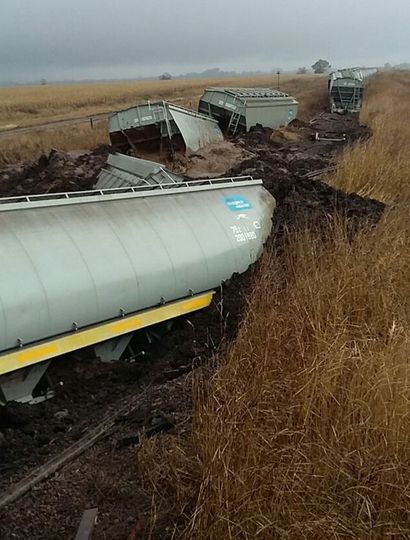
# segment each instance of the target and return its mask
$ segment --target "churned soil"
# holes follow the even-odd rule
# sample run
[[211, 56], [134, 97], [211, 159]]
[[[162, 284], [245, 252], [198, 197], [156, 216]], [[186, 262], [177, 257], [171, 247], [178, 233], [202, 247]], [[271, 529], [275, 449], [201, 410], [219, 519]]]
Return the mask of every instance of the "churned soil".
[[[7, 197], [45, 193], [55, 193], [71, 191], [84, 191], [92, 189], [97, 180], [99, 172], [104, 165], [111, 150], [110, 146], [102, 146], [94, 151], [81, 151], [65, 152], [54, 149], [47, 155], [41, 156], [38, 160], [11, 164], [0, 170], [0, 197]], [[144, 156], [145, 159], [161, 163], [182, 176], [193, 178], [219, 177], [224, 175], [227, 170], [252, 155], [245, 148], [230, 141], [222, 141], [217, 144], [213, 144], [188, 155], [178, 154], [173, 162], [166, 156], [153, 153]]]
[[[0, 510], [0, 539], [48, 539], [73, 537], [84, 509], [99, 507], [99, 521], [92, 537], [96, 539], [127, 538], [132, 530], [135, 538], [143, 537], [140, 516], [148, 511], [147, 502], [141, 497], [137, 461], [138, 432], [142, 429], [149, 430], [159, 419], [169, 433], [153, 435], [164, 438], [189, 431], [192, 387], [191, 370], [207, 362], [234, 339], [245, 305], [254, 268], [240, 276], [234, 276], [218, 291], [210, 308], [176, 321], [171, 329], [157, 330], [161, 337], [157, 340], [141, 332], [133, 341], [134, 358], [114, 364], [101, 364], [88, 349], [79, 355], [57, 359], [49, 370], [57, 393], [55, 398], [34, 406], [13, 404], [0, 410], [0, 486], [2, 491], [24, 477], [34, 467], [45, 463], [100, 422], [107, 410], [114, 410], [123, 398], [136, 396], [150, 388], [136, 412], [119, 424], [111, 434], [24, 497]], [[377, 223], [385, 207], [377, 201], [335, 190], [321, 180], [323, 170], [335, 165], [338, 154], [345, 144], [370, 136], [369, 130], [359, 124], [357, 117], [323, 114], [308, 124], [295, 120], [287, 131], [256, 130], [232, 141], [238, 148], [239, 162], [221, 175], [248, 175], [263, 179], [265, 186], [277, 200], [271, 244], [279, 244], [283, 230], [311, 223], [325, 228], [333, 215], [345, 216], [354, 231], [358, 226]], [[17, 164], [0, 170], [0, 196], [91, 189], [111, 149], [104, 147], [93, 152], [70, 154], [54, 151], [35, 162]], [[201, 160], [201, 167], [207, 168], [206, 159], [212, 160], [212, 151]]]
[[[263, 180], [265, 186], [277, 200], [277, 207], [274, 222], [276, 231], [295, 225], [303, 225], [309, 222], [328, 224], [328, 218], [336, 215], [347, 218], [355, 229], [362, 222], [377, 223], [384, 209], [384, 205], [376, 200], [364, 198], [354, 193], [347, 193], [333, 188], [320, 179], [325, 177], [327, 169], [335, 165], [338, 154], [347, 143], [367, 139], [370, 135], [368, 128], [360, 125], [356, 117], [325, 113], [309, 124], [296, 120], [287, 128], [298, 137], [281, 136], [268, 130], [253, 131], [237, 142], [253, 153], [253, 157], [232, 168], [227, 174], [236, 175], [249, 175]], [[318, 133], [321, 140], [315, 140]]]
[[37, 160], [8, 165], [0, 171], [0, 197], [7, 197], [47, 193], [54, 193], [70, 191], [81, 191], [91, 189], [95, 183], [99, 172], [104, 165], [109, 154], [110, 147], [103, 146], [92, 152], [88, 151], [78, 152], [64, 152], [54, 149], [47, 155], [43, 155]]

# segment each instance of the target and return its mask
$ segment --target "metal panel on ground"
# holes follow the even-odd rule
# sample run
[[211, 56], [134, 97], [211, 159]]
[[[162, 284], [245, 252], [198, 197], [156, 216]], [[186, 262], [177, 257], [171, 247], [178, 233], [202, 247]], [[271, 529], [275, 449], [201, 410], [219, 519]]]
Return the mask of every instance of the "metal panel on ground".
[[219, 142], [223, 140], [223, 135], [217, 122], [213, 120], [210, 122], [208, 117], [187, 114], [185, 110], [176, 107], [170, 106], [170, 112], [185, 142], [186, 148], [194, 152], [209, 144]]
[[106, 165], [100, 172], [97, 183], [95, 185], [95, 189], [119, 188], [125, 186], [155, 186], [161, 184], [179, 183], [183, 178], [166, 169], [164, 165], [154, 162], [117, 153], [108, 157]]

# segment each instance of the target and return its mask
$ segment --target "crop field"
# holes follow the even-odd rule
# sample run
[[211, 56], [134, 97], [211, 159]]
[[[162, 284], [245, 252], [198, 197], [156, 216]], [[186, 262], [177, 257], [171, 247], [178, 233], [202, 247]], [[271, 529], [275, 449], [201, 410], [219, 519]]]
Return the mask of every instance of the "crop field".
[[[106, 112], [133, 105], [139, 102], [161, 100], [177, 100], [185, 106], [195, 107], [198, 99], [206, 87], [217, 86], [233, 86], [268, 87], [277, 86], [277, 76], [273, 73], [271, 76], [249, 77], [239, 77], [228, 79], [201, 79], [158, 81], [144, 81], [55, 85], [9, 87], [0, 88], [0, 129], [9, 125], [28, 126], [64, 118], [89, 115]], [[282, 91], [296, 94], [298, 90], [303, 90], [306, 82], [309, 87], [312, 80], [322, 79], [323, 84], [324, 77], [309, 75], [298, 76], [282, 75], [280, 82]]]
[[372, 137], [349, 147], [340, 158], [338, 170], [326, 181], [342, 189], [377, 198], [389, 204], [379, 225], [363, 229], [352, 236], [344, 219], [329, 220], [326, 237], [313, 224], [305, 223], [298, 232], [285, 234], [286, 250], [267, 250], [254, 280], [251, 297], [238, 335], [228, 352], [217, 360], [216, 372], [197, 381], [192, 436], [169, 443], [147, 441], [139, 457], [153, 497], [152, 518], [159, 530], [166, 511], [176, 537], [201, 539], [344, 538], [408, 538], [410, 534], [409, 488], [410, 468], [410, 228], [409, 224], [410, 184], [410, 73], [379, 75], [370, 83], [361, 119], [371, 127]]
[[[25, 86], [13, 88], [0, 88], [0, 165], [37, 157], [55, 147], [64, 150], [91, 149], [101, 144], [109, 144], [106, 121], [96, 123], [93, 130], [89, 125], [72, 126], [45, 131], [38, 131], [5, 139], [1, 139], [1, 130], [12, 127], [27, 127], [63, 119], [91, 116], [99, 113], [108, 112], [128, 107], [144, 101], [166, 100], [195, 109], [204, 89], [211, 86], [260, 86], [277, 87], [277, 75], [250, 78], [181, 80], [83, 84], [32, 86]], [[300, 102], [300, 118], [305, 118], [310, 114], [322, 109], [326, 98], [326, 79], [321, 76], [306, 75], [300, 76], [290, 76], [286, 75], [281, 77], [281, 90], [295, 96]]]

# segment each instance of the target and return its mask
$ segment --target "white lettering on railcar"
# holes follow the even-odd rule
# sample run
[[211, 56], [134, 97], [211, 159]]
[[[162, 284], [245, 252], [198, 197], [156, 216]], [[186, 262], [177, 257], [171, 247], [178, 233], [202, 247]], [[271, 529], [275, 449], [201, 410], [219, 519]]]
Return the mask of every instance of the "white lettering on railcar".
[[237, 242], [241, 243], [257, 239], [257, 235], [255, 231], [251, 231], [246, 227], [236, 225], [230, 227]]

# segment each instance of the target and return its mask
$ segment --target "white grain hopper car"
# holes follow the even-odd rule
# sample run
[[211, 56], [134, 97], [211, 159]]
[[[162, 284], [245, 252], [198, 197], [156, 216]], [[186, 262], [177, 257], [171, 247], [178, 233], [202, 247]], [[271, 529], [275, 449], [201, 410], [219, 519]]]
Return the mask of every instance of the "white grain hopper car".
[[114, 148], [121, 152], [132, 151], [136, 153], [143, 151], [156, 151], [161, 153], [178, 151], [186, 153], [195, 152], [206, 145], [223, 141], [223, 135], [216, 120], [172, 103], [162, 101], [137, 105], [110, 115], [108, 126], [110, 139]]
[[364, 90], [367, 79], [378, 71], [376, 68], [349, 68], [343, 69], [333, 72], [329, 75], [328, 84], [330, 111], [341, 114], [352, 113], [359, 113], [363, 104]]
[[199, 103], [199, 112], [218, 120], [221, 130], [232, 135], [242, 131], [248, 132], [254, 127], [259, 125], [263, 127], [273, 129], [285, 126], [297, 117], [298, 103], [295, 98], [277, 90], [266, 88], [224, 88], [216, 87], [206, 89]]
[[98, 355], [107, 360], [119, 359], [136, 330], [204, 308], [210, 304], [215, 288], [234, 274], [243, 272], [258, 259], [271, 229], [275, 201], [259, 180], [249, 177], [191, 181], [170, 175], [159, 166], [117, 154], [101, 173], [100, 181], [115, 187], [87, 191], [0, 199], [0, 402], [17, 401], [32, 402], [46, 397], [35, 392], [52, 359], [84, 347], [94, 346]]

